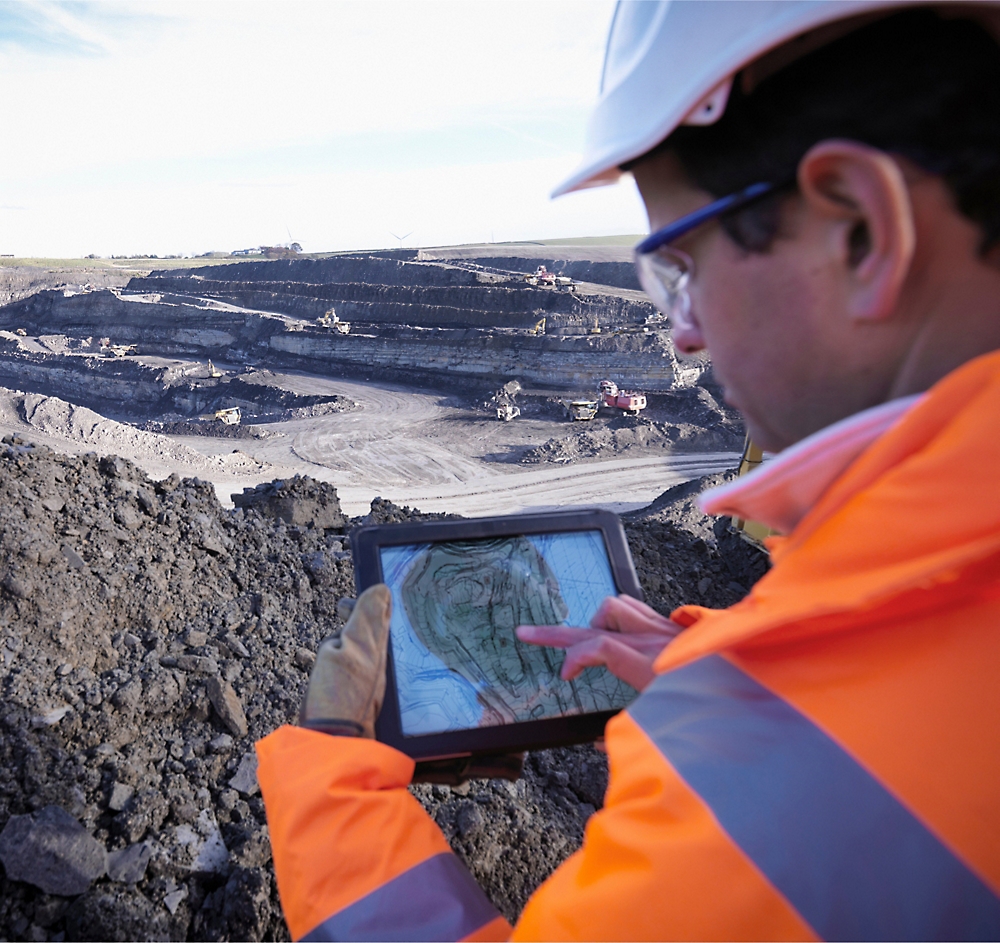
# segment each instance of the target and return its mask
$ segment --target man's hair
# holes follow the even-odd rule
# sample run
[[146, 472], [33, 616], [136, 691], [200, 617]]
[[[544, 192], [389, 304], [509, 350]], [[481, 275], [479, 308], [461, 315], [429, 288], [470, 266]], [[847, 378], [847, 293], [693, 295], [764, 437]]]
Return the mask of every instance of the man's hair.
[[[923, 169], [941, 177], [951, 189], [958, 209], [983, 229], [982, 252], [1000, 241], [1000, 46], [984, 28], [971, 20], [946, 18], [927, 8], [900, 12], [860, 28], [789, 64], [747, 91], [754, 67], [737, 76], [725, 113], [716, 124], [706, 127], [680, 127], [655, 150], [672, 150], [694, 183], [717, 197], [763, 180], [793, 187], [798, 163], [812, 145], [829, 138], [851, 139], [909, 159]], [[780, 194], [723, 217], [722, 222], [731, 238], [748, 251], [767, 251], [780, 226]]]

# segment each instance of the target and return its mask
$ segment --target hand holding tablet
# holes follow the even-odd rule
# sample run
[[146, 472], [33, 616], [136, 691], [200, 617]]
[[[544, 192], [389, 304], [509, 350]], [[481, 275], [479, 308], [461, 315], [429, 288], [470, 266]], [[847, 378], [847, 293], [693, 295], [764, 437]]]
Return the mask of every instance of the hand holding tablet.
[[640, 628], [633, 641], [646, 649], [628, 648], [634, 658], [650, 660], [647, 649], [666, 644], [671, 624], [638, 602], [641, 592], [619, 519], [606, 511], [576, 511], [551, 514], [376, 526], [358, 529], [351, 537], [358, 591], [385, 582], [392, 595], [386, 698], [376, 726], [376, 737], [421, 761], [496, 754], [597, 739], [607, 719], [634, 699], [636, 690], [606, 670], [599, 658], [581, 658], [569, 674], [561, 672], [564, 659], [557, 651], [521, 640], [515, 630], [522, 624], [566, 630], [589, 624]]

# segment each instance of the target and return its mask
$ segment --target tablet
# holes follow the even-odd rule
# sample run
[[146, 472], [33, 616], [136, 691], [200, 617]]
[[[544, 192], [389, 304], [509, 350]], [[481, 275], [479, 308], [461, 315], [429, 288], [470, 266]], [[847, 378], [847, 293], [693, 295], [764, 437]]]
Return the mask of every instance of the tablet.
[[622, 594], [643, 598], [621, 523], [615, 514], [600, 509], [537, 514], [358, 527], [350, 536], [358, 593], [381, 581], [390, 587], [393, 602], [385, 700], [376, 725], [376, 738], [420, 761], [509, 752], [590, 741], [602, 736], [605, 722], [638, 694], [602, 667], [589, 668], [571, 682], [560, 679], [563, 651], [519, 642], [514, 631], [519, 624], [587, 625], [606, 596]]

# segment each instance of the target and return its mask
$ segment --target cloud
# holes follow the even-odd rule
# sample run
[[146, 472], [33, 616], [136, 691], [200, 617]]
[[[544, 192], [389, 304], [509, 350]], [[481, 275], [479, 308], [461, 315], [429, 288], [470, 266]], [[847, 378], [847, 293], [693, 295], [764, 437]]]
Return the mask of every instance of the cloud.
[[146, 28], [158, 18], [148, 12], [115, 3], [51, 2], [24, 2], [20, 0], [3, 0], [0, 4], [0, 49], [14, 49], [29, 53], [50, 56], [88, 57], [109, 55], [121, 39], [129, 34]]
[[[394, 243], [390, 233], [417, 230], [414, 240], [442, 242], [531, 235], [586, 235], [637, 230], [632, 198], [586, 200], [591, 216], [564, 209], [548, 211], [546, 193], [578, 160], [587, 112], [595, 97], [611, 1], [557, 0], [550, 2], [307, 2], [162, 3], [0, 3], [0, 36], [11, 26], [0, 46], [0, 82], [6, 91], [4, 117], [12, 145], [0, 150], [0, 184], [5, 202], [31, 210], [0, 216], [0, 244], [39, 254], [202, 251], [286, 240], [285, 223], [309, 251]], [[407, 223], [410, 186], [435, 194]]]

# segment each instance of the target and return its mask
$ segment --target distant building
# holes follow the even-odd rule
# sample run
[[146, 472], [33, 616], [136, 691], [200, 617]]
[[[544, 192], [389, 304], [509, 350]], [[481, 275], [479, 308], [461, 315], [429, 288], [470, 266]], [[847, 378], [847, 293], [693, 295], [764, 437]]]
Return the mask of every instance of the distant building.
[[273, 246], [263, 246], [239, 250], [236, 250], [230, 253], [231, 256], [260, 256], [271, 259], [291, 258], [303, 252], [300, 243], [294, 242], [287, 245]]

